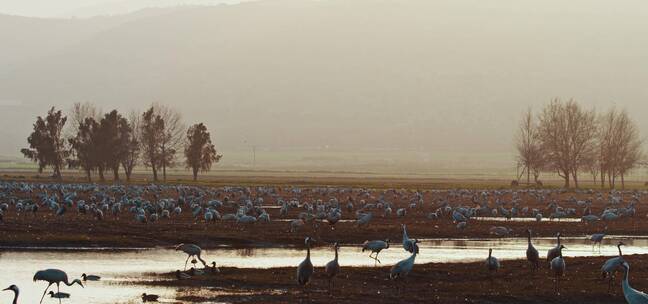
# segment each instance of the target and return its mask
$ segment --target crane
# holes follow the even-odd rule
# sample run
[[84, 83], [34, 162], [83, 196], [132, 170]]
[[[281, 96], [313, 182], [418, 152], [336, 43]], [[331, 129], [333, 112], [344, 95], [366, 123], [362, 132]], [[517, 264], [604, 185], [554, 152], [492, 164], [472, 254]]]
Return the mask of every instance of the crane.
[[329, 285], [329, 292], [332, 293], [333, 286], [334, 284], [333, 280], [336, 275], [340, 272], [340, 266], [338, 262], [338, 256], [339, 244], [336, 242], [334, 245], [335, 254], [335, 258], [326, 264], [325, 268], [325, 272], [328, 279]]
[[[375, 265], [381, 261], [378, 258], [379, 253], [383, 250], [389, 248], [389, 239], [385, 239], [387, 240], [382, 240], [366, 241], [363, 243], [362, 252], [366, 252], [364, 251], [369, 250], [371, 251], [369, 257], [375, 260]], [[371, 256], [374, 254], [375, 252], [375, 256]]]
[[[400, 261], [391, 268], [390, 273], [390, 279], [395, 280], [402, 280], [406, 278], [409, 274], [413, 268], [415, 261], [416, 255], [419, 253], [418, 240], [415, 239], [413, 242], [413, 251], [411, 256], [405, 259]], [[398, 288], [400, 294], [400, 285]]]
[[557, 234], [557, 245], [554, 247], [548, 250], [547, 257], [547, 262], [551, 263], [552, 260], [556, 257], [557, 257], [560, 250], [561, 245], [560, 240], [560, 236], [561, 236], [560, 232], [558, 233]]
[[528, 247], [526, 251], [526, 256], [529, 263], [531, 264], [533, 271], [536, 271], [539, 267], [539, 253], [537, 249], [533, 246], [531, 239], [531, 230], [527, 228], [528, 238]]
[[44, 297], [47, 291], [51, 285], [56, 284], [57, 286], [57, 292], [60, 292], [60, 283], [64, 283], [65, 285], [70, 286], [77, 284], [83, 287], [82, 282], [78, 279], [76, 279], [71, 282], [69, 282], [67, 274], [63, 271], [58, 269], [48, 269], [42, 270], [36, 272], [33, 278], [33, 281], [46, 281], [49, 283], [47, 287], [43, 293], [40, 303], [42, 303]]
[[554, 278], [554, 282], [555, 292], [559, 295], [559, 288], [558, 286], [559, 282], [559, 277], [564, 275], [565, 269], [566, 267], [564, 259], [562, 255], [562, 249], [563, 249], [567, 248], [562, 245], [561, 244], [558, 248], [558, 256], [552, 259], [550, 264], [550, 268], [553, 273]]
[[305, 237], [305, 244], [307, 248], [307, 254], [305, 259], [298, 265], [297, 272], [297, 280], [298, 284], [302, 286], [306, 286], [310, 281], [311, 277], [314, 272], [314, 268], [310, 256], [310, 250], [312, 241], [312, 237]]
[[622, 255], [621, 246], [626, 245], [620, 241], [617, 245], [618, 250], [620, 254], [616, 257], [611, 258], [606, 261], [601, 268], [602, 279], [609, 277], [608, 284], [608, 294], [612, 288], [612, 284], [614, 279], [616, 270], [623, 265], [624, 259]]
[[16, 285], [12, 285], [7, 288], [3, 289], [3, 291], [13, 291], [14, 293], [14, 297], [12, 303], [13, 304], [18, 304], [19, 290], [19, 289]]
[[176, 252], [177, 251], [182, 251], [188, 255], [187, 259], [185, 263], [185, 267], [184, 270], [186, 270], [187, 264], [189, 260], [191, 257], [195, 257], [199, 259], [205, 267], [207, 267], [207, 263], [201, 258], [201, 253], [202, 249], [197, 245], [193, 244], [180, 244], [175, 247]]
[[407, 251], [411, 253], [412, 253], [414, 249], [413, 246], [413, 240], [409, 238], [407, 233], [406, 226], [405, 224], [401, 224], [403, 231], [403, 248]]
[[633, 288], [629, 285], [629, 270], [630, 266], [627, 262], [623, 262], [622, 266], [624, 270], [624, 277], [622, 283], [622, 287], [625, 298], [628, 304], [648, 304], [648, 295], [645, 293], [637, 290]]

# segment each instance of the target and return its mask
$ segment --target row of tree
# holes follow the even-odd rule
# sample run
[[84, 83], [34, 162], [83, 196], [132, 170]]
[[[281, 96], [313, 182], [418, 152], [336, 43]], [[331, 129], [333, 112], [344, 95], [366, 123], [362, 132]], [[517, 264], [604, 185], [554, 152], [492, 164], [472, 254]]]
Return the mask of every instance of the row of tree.
[[46, 167], [52, 167], [55, 178], [61, 178], [61, 171], [64, 167], [77, 168], [85, 172], [88, 181], [92, 181], [92, 173], [96, 172], [102, 182], [106, 179], [103, 173], [112, 171], [114, 180], [120, 180], [120, 167], [129, 181], [136, 166], [140, 164], [152, 169], [154, 181], [158, 181], [160, 169], [165, 181], [168, 168], [175, 166], [178, 152], [184, 151], [186, 168], [192, 170], [194, 181], [200, 171], [207, 171], [223, 157], [217, 153], [206, 127], [202, 122], [187, 128], [183, 125], [180, 114], [170, 108], [155, 104], [142, 113], [132, 112], [127, 118], [116, 110], [102, 114], [94, 105], [87, 103], [75, 103], [70, 115], [71, 124], [67, 124], [69, 118], [59, 111], [52, 107], [44, 118], [39, 116], [33, 126], [33, 131], [28, 138], [29, 147], [21, 150], [23, 155], [37, 163], [41, 173]]
[[607, 181], [609, 188], [614, 188], [619, 178], [623, 188], [625, 184], [625, 178], [630, 171], [643, 164], [642, 140], [636, 125], [625, 110], [619, 111], [612, 109], [599, 115], [592, 109], [586, 109], [573, 100], [565, 101], [554, 99], [544, 107], [535, 117], [530, 109], [523, 115], [516, 138], [519, 166], [523, 168], [518, 179], [526, 172], [528, 184], [532, 174], [537, 184], [540, 172], [554, 172], [564, 179], [564, 187], [570, 187], [572, 180], [575, 187], [579, 187], [579, 173], [590, 173], [595, 183], [599, 182], [603, 188]]

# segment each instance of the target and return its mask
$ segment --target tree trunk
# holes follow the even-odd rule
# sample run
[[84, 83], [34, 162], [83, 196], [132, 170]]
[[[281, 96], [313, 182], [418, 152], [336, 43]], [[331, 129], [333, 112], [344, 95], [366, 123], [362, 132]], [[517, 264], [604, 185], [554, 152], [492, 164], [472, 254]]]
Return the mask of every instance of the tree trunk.
[[124, 163], [123, 162], [123, 167], [126, 177], [126, 181], [129, 182], [131, 181], [131, 178], [132, 168], [130, 168]]
[[624, 175], [622, 172], [621, 177], [622, 189], [625, 190], [625, 186]]
[[563, 177], [565, 182], [564, 185], [565, 188], [570, 188], [570, 176], [569, 172], [566, 172]]
[[120, 180], [119, 173], [119, 167], [118, 165], [112, 168], [114, 177], [114, 181], [118, 181]]
[[59, 166], [58, 164], [54, 166], [54, 179], [60, 180], [62, 178], [60, 168], [60, 164]]
[[578, 179], [578, 175], [577, 171], [574, 171], [573, 173], [573, 177], [575, 188], [579, 189]]
[[198, 169], [199, 168], [193, 168], [193, 180], [196, 181], [197, 181]]
[[530, 183], [530, 177], [531, 173], [530, 166], [527, 166], [526, 170], [527, 172], [527, 185], [531, 184]]
[[163, 181], [166, 182], [166, 164], [164, 161], [162, 164], [163, 177]]
[[91, 171], [87, 169], [84, 171], [86, 171], [87, 179], [90, 184], [92, 182], [91, 175]]
[[104, 182], [105, 180], [104, 172], [104, 168], [103, 167], [99, 167], [98, 170], [99, 177], [101, 182]]
[[155, 164], [153, 163], [151, 167], [152, 167], [153, 174], [153, 178], [154, 182], [157, 182], [158, 180], [157, 169]]

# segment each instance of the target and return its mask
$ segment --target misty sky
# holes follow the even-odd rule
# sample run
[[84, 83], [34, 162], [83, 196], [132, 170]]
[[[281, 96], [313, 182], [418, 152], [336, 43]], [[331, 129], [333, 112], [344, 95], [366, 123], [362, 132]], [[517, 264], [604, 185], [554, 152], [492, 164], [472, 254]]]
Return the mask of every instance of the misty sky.
[[49, 18], [56, 17], [66, 18], [73, 17], [90, 17], [98, 15], [106, 15], [123, 14], [150, 7], [166, 7], [180, 5], [215, 5], [223, 3], [230, 4], [238, 3], [247, 0], [0, 0], [0, 13], [5, 14], [35, 17]]
[[[415, 151], [424, 159], [454, 159], [461, 163], [486, 161], [481, 155], [498, 154], [509, 164], [514, 154], [513, 137], [521, 113], [531, 106], [537, 111], [553, 97], [574, 98], [587, 107], [603, 111], [613, 106], [626, 109], [637, 122], [645, 139], [648, 133], [648, 4], [644, 0], [622, 1], [586, 0], [561, 1], [503, 0], [261, 0], [238, 5], [174, 8], [182, 4], [213, 4], [237, 1], [201, 0], [0, 0], [0, 13], [65, 19], [41, 19], [0, 16], [0, 113], [0, 155], [18, 155], [36, 115], [43, 115], [51, 105], [66, 110], [74, 102], [92, 101], [105, 110], [140, 111], [155, 101], [180, 109], [187, 123], [205, 122], [220, 150], [242, 149], [253, 144], [263, 149], [330, 147], [354, 151], [368, 150]], [[125, 14], [151, 6], [172, 8]], [[109, 18], [68, 18], [113, 15]]]

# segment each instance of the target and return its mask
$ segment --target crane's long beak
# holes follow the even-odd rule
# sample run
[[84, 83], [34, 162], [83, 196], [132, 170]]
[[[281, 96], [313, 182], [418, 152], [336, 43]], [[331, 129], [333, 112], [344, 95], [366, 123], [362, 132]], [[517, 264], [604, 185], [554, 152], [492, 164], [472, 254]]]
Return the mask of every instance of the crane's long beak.
[[9, 289], [11, 288], [7, 288], [3, 289], [3, 291], [11, 290]]

